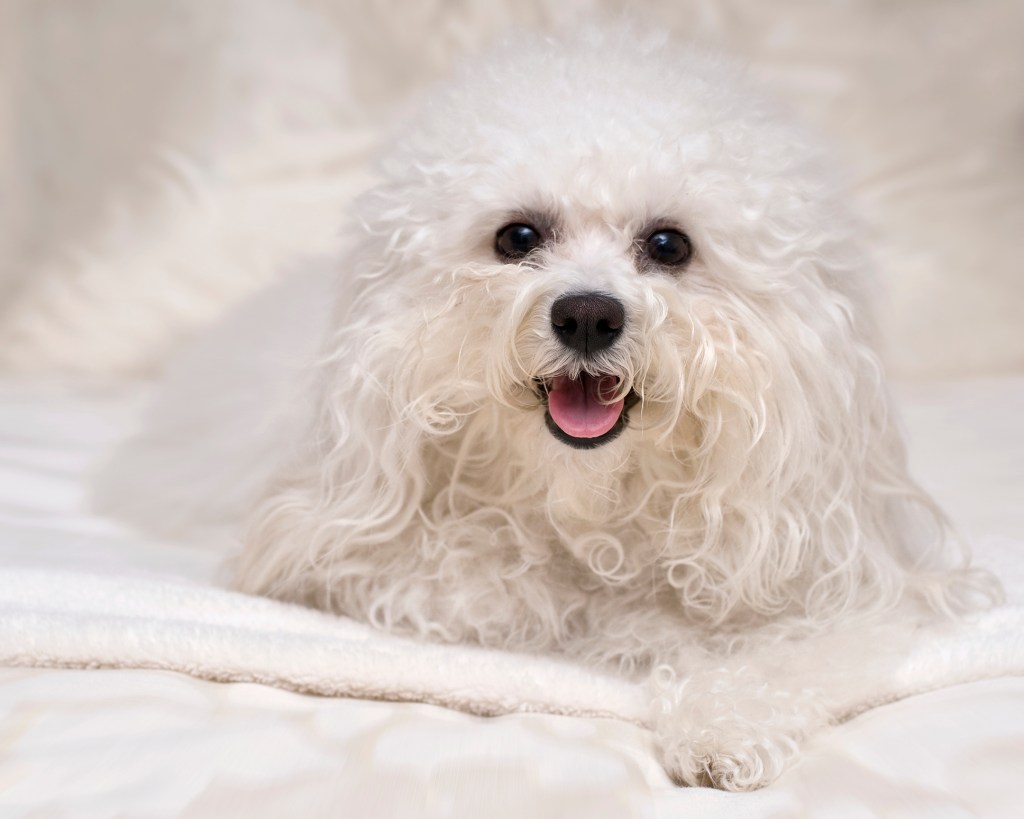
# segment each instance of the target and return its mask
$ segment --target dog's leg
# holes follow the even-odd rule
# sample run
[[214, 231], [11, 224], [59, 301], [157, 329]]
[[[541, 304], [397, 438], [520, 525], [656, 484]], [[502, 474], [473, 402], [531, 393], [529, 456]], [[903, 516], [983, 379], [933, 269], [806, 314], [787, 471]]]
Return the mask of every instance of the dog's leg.
[[776, 780], [806, 738], [848, 714], [891, 671], [912, 631], [905, 625], [860, 625], [800, 639], [769, 640], [767, 646], [738, 651], [724, 658], [693, 651], [672, 666], [657, 667], [651, 678], [657, 710], [654, 719], [656, 741], [666, 770], [679, 784], [712, 786], [733, 791], [757, 789]]
[[693, 673], [679, 680], [663, 674], [659, 681], [661, 712], [656, 715], [655, 734], [662, 761], [669, 775], [680, 784], [712, 786], [732, 791], [756, 789], [768, 784], [778, 777], [805, 737], [828, 724], [830, 719], [824, 690], [819, 689], [781, 686], [766, 679], [756, 668], [731, 663]]

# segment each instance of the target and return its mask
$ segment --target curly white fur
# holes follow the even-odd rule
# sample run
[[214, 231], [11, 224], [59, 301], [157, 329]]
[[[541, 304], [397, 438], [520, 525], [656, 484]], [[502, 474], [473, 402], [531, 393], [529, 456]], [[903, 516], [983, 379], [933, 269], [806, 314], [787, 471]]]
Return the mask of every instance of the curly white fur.
[[[992, 592], [987, 578], [969, 570], [940, 513], [909, 477], [875, 348], [868, 248], [828, 162], [814, 141], [745, 85], [734, 65], [634, 32], [587, 31], [559, 41], [516, 37], [433, 96], [381, 164], [382, 181], [358, 202], [352, 249], [342, 262], [325, 350], [313, 369], [309, 396], [277, 386], [277, 404], [310, 402], [316, 417], [306, 429], [291, 413], [287, 448], [278, 423], [253, 446], [280, 458], [252, 515], [235, 574], [239, 588], [359, 617], [386, 629], [442, 640], [564, 654], [650, 678], [658, 713], [658, 740], [667, 767], [681, 782], [752, 788], [776, 778], [801, 738], [833, 717], [853, 672], [880, 665], [926, 610], [955, 611]], [[596, 449], [579, 450], [555, 438], [545, 425], [542, 383], [584, 370], [618, 376], [618, 396], [639, 395], [622, 435]], [[616, 344], [587, 360], [561, 345], [551, 327], [551, 305], [561, 295], [586, 290], [615, 295], [627, 318]], [[686, 230], [696, 251], [684, 270], [668, 270], [641, 262], [638, 243], [661, 225]], [[494, 233], [512, 220], [542, 222], [551, 240], [517, 264], [496, 258]], [[190, 481], [197, 497], [208, 498], [230, 478], [231, 461]], [[288, 327], [312, 321], [293, 314]]]

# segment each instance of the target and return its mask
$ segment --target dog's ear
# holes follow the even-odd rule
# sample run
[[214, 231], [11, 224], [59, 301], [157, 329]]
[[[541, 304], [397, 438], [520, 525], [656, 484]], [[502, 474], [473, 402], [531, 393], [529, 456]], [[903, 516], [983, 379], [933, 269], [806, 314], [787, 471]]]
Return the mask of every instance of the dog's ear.
[[406, 380], [401, 373], [409, 347], [409, 329], [401, 327], [401, 318], [365, 298], [361, 314], [349, 317], [329, 342], [318, 376], [318, 417], [308, 444], [272, 485], [249, 519], [243, 550], [235, 565], [235, 582], [241, 590], [336, 610], [341, 581], [357, 579], [360, 573], [380, 572], [380, 560], [370, 560], [372, 551], [401, 544], [419, 512], [424, 486], [422, 459], [423, 428], [402, 421], [411, 399], [402, 393]]
[[836, 287], [836, 278], [860, 274], [849, 269], [812, 272], [779, 295], [748, 298], [735, 292], [719, 294], [694, 323], [694, 344], [684, 403], [693, 421], [687, 443], [692, 474], [669, 518], [672, 524], [663, 558], [669, 578], [687, 609], [714, 622], [788, 615], [820, 623], [849, 611], [889, 607], [913, 587], [941, 607], [947, 603], [964, 564], [941, 512], [910, 476], [903, 444], [872, 338], [871, 318], [856, 289]]

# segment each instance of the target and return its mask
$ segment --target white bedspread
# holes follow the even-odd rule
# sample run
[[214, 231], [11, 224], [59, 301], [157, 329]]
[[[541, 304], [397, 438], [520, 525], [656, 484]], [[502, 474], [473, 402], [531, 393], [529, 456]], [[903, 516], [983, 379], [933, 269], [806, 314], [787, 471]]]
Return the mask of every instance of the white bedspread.
[[[249, 683], [219, 684], [158, 670], [67, 670], [10, 668], [0, 671], [0, 815], [136, 816], [427, 815], [482, 816], [794, 816], [807, 811], [816, 816], [1018, 816], [1012, 773], [1024, 769], [1024, 681], [1015, 676], [948, 688], [873, 710], [813, 741], [802, 761], [776, 786], [749, 796], [672, 788], [653, 759], [641, 693], [625, 683], [563, 663], [463, 648], [426, 646], [383, 636], [337, 618], [222, 591], [213, 585], [220, 555], [148, 542], [80, 511], [82, 476], [93, 461], [133, 420], [139, 397], [134, 390], [0, 383], [0, 656], [7, 665], [108, 666], [181, 670], [205, 679], [267, 682], [295, 690], [436, 702], [483, 714], [537, 710], [484, 720], [433, 706], [312, 697]], [[1024, 379], [905, 389], [919, 472], [1015, 591], [1024, 589], [1014, 538], [1023, 536], [1024, 456], [1016, 425], [1024, 413]], [[1019, 607], [1004, 610], [936, 645], [922, 644], [881, 700], [960, 680], [1024, 672], [1024, 618]]]

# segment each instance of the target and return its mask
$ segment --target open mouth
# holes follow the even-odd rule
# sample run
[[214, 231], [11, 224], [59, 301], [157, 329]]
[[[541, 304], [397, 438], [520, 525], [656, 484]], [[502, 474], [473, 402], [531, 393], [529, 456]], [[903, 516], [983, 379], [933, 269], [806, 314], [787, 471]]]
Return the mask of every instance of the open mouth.
[[628, 411], [639, 399], [632, 390], [623, 398], [613, 399], [621, 379], [612, 375], [592, 375], [584, 372], [575, 378], [562, 374], [541, 384], [547, 407], [545, 419], [549, 431], [559, 440], [575, 448], [584, 449], [595, 448], [616, 439], [628, 422]]

